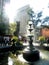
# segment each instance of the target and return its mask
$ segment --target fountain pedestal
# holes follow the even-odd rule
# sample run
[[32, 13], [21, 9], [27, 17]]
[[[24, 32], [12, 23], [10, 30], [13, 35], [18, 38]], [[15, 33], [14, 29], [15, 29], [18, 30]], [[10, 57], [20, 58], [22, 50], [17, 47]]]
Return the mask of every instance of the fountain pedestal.
[[31, 35], [31, 31], [33, 30], [31, 27], [32, 23], [29, 24], [30, 27], [29, 32], [30, 30], [30, 35], [28, 36], [30, 40], [29, 41], [29, 47], [28, 45], [26, 49], [23, 53], [23, 57], [26, 61], [31, 62], [33, 62], [39, 60], [40, 56], [39, 55], [39, 51], [35, 49], [32, 43], [33, 43], [33, 38], [32, 40], [33, 35]]
[[26, 61], [31, 62], [39, 60], [39, 51], [35, 50], [29, 51], [31, 50], [27, 51], [26, 51], [23, 53], [23, 57]]

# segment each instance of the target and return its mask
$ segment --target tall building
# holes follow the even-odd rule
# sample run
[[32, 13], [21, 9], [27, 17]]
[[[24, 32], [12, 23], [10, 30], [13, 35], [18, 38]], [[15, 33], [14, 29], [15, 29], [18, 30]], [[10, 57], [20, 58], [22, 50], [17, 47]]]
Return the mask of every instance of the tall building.
[[27, 29], [26, 29], [28, 21], [30, 17], [28, 14], [28, 11], [31, 9], [29, 5], [27, 5], [19, 9], [17, 14], [16, 21], [20, 21], [20, 29], [19, 34], [23, 35], [24, 37], [26, 35], [27, 31]]

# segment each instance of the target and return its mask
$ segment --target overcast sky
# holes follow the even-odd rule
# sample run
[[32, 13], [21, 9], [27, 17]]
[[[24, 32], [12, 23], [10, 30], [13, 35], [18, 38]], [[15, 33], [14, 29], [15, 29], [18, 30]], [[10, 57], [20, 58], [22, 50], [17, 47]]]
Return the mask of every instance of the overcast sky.
[[17, 10], [22, 7], [29, 4], [31, 8], [33, 8], [35, 12], [41, 11], [42, 9], [43, 13], [43, 18], [45, 16], [49, 16], [49, 7], [48, 9], [49, 4], [49, 0], [11, 0], [10, 3], [11, 4], [6, 4], [5, 8], [6, 10], [6, 12], [11, 22], [12, 22], [15, 15], [16, 11]]

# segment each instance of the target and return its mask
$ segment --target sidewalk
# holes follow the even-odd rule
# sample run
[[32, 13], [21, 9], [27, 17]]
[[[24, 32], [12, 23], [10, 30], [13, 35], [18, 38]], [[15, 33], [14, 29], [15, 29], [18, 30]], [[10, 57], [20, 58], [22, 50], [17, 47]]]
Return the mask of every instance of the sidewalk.
[[24, 59], [22, 54], [18, 56], [18, 60], [22, 63], [26, 65], [49, 65], [49, 52], [44, 50], [39, 50], [40, 54], [40, 59], [38, 61], [30, 63], [28, 62]]
[[[30, 63], [26, 62], [26, 61], [23, 57], [23, 55], [19, 55], [18, 57], [19, 61], [21, 61], [23, 64], [28, 65], [49, 65], [49, 51], [42, 49], [37, 48], [38, 51], [39, 49], [40, 55], [40, 59], [36, 62]], [[36, 46], [40, 47], [39, 44], [40, 43], [33, 43], [36, 49]], [[26, 44], [26, 43], [25, 42], [25, 44]]]

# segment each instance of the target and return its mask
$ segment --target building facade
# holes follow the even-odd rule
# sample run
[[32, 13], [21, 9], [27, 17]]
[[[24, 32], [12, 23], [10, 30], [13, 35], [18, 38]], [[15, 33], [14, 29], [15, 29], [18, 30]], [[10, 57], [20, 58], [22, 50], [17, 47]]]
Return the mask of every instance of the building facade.
[[43, 26], [41, 30], [41, 35], [45, 37], [45, 38], [49, 38], [49, 26]]
[[18, 10], [16, 21], [20, 21], [20, 27], [19, 34], [22, 34], [20, 35], [25, 36], [27, 33], [27, 27], [26, 29], [28, 22], [29, 18], [30, 18], [28, 14], [29, 9], [30, 11], [30, 7], [31, 6], [27, 5], [23, 7]]

